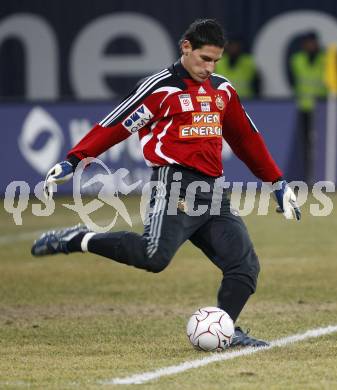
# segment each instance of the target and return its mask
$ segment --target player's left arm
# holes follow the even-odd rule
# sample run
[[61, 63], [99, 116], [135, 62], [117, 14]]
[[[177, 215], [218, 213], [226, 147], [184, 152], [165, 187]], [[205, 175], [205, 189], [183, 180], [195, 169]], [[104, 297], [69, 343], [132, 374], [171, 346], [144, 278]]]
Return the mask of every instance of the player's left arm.
[[298, 221], [301, 216], [300, 211], [296, 203], [296, 196], [285, 180], [282, 179], [282, 173], [270, 154], [260, 133], [251, 119], [244, 109], [235, 90], [231, 87], [231, 97], [224, 115], [223, 126], [223, 137], [228, 143], [235, 154], [247, 165], [254, 175], [263, 181], [273, 183], [273, 191], [281, 212], [288, 218], [295, 217]]
[[228, 143], [235, 154], [245, 163], [255, 176], [266, 182], [275, 182], [282, 176], [282, 172], [278, 167], [271, 156], [259, 131], [242, 106], [238, 96], [235, 90], [231, 88], [231, 97], [225, 111], [223, 123], [223, 137]]

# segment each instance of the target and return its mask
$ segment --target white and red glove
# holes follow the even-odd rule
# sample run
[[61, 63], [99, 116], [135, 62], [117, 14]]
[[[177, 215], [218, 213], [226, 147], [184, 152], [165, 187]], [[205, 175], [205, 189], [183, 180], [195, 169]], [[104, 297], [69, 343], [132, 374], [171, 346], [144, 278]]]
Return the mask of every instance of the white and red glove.
[[280, 180], [273, 184], [273, 190], [275, 198], [279, 206], [276, 210], [278, 212], [283, 213], [286, 219], [290, 219], [295, 218], [299, 221], [301, 218], [301, 212], [299, 207], [296, 202], [296, 196], [293, 191], [285, 180]]
[[52, 199], [54, 191], [54, 185], [61, 184], [70, 180], [73, 176], [74, 170], [74, 166], [68, 161], [63, 161], [58, 163], [48, 171], [44, 184], [44, 194], [47, 199]]

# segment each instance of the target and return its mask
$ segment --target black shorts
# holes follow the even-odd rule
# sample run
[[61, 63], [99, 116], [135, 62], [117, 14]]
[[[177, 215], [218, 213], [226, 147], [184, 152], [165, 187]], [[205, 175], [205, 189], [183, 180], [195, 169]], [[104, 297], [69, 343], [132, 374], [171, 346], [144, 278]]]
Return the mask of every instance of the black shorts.
[[154, 169], [151, 179], [152, 188], [147, 216], [143, 235], [128, 231], [113, 232], [96, 234], [89, 240], [88, 247], [89, 251], [125, 264], [156, 273], [162, 271], [167, 267], [177, 250], [185, 241], [189, 240], [203, 252], [223, 273], [223, 279], [227, 278], [239, 280], [249, 286], [253, 293], [256, 288], [256, 284], [259, 271], [259, 263], [245, 225], [237, 213], [231, 210], [228, 194], [219, 183], [223, 178], [215, 179], [195, 171], [178, 166], [167, 166]]
[[194, 245], [201, 249], [204, 253], [216, 266], [222, 270], [224, 277], [238, 279], [247, 284], [255, 291], [259, 267], [259, 263], [245, 225], [237, 212], [231, 210], [228, 192], [220, 185], [222, 178], [213, 178], [180, 166], [172, 165], [154, 169], [151, 179], [153, 186], [149, 206], [149, 210], [142, 239], [145, 239], [147, 263], [155, 267], [160, 271], [167, 266], [177, 250], [186, 240], [190, 240]]

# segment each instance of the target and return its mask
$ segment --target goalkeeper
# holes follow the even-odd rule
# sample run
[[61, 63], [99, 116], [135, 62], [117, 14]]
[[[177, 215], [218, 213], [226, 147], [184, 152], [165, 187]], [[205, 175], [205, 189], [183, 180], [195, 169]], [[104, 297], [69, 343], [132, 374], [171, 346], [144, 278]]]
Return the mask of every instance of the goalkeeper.
[[[255, 292], [259, 270], [259, 262], [246, 228], [241, 218], [231, 211], [227, 192], [223, 191], [219, 200], [219, 212], [214, 215], [211, 210], [216, 181], [223, 173], [221, 154], [223, 138], [227, 141], [234, 152], [260, 180], [274, 183], [274, 191], [280, 210], [288, 218], [292, 216], [299, 220], [301, 215], [293, 192], [282, 178], [282, 174], [270, 155], [258, 130], [245, 111], [234, 88], [227, 79], [213, 73], [216, 62], [221, 58], [225, 44], [224, 32], [217, 21], [210, 19], [197, 20], [190, 25], [180, 41], [181, 57], [175, 64], [145, 79], [110, 113], [85, 136], [68, 154], [66, 160], [55, 165], [48, 173], [45, 184], [46, 196], [52, 196], [52, 186], [71, 179], [79, 162], [88, 157], [95, 157], [137, 132], [146, 163], [152, 170], [151, 181], [158, 182], [150, 197], [150, 211], [142, 235], [128, 231], [96, 233], [83, 226], [48, 232], [35, 241], [31, 251], [34, 256], [52, 255], [57, 253], [90, 252], [132, 266], [156, 273], [165, 269], [180, 246], [188, 240], [203, 251], [206, 256], [222, 271], [223, 277], [217, 296], [218, 306], [227, 312], [235, 322], [250, 296]], [[236, 327], [232, 345], [265, 346], [267, 342], [251, 337], [239, 327]], [[197, 190], [193, 197], [195, 208], [206, 205], [206, 212], [197, 216], [189, 210], [188, 191], [194, 184]], [[174, 213], [169, 212], [171, 185], [177, 181], [181, 183]]]

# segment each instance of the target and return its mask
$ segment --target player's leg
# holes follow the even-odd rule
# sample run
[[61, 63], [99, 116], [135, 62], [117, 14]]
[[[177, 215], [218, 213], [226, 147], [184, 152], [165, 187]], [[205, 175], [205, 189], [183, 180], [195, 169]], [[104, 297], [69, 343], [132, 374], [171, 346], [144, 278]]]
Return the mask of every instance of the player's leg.
[[44, 235], [33, 244], [32, 255], [39, 256], [59, 253], [84, 252], [91, 252], [122, 263], [153, 272], [160, 272], [167, 266], [179, 247], [198, 228], [196, 224], [204, 223], [200, 218], [192, 219], [178, 209], [174, 214], [167, 213], [169, 196], [169, 188], [174, 170], [167, 167], [156, 169], [152, 177], [152, 181], [157, 183], [152, 192], [149, 212], [143, 235], [127, 231], [100, 233], [96, 234], [84, 228], [74, 228], [50, 232]]
[[227, 312], [235, 322], [251, 294], [255, 292], [257, 277], [259, 270], [259, 263], [246, 229], [240, 218], [233, 216], [234, 220], [224, 222], [223, 218], [213, 217], [190, 238], [193, 244], [200, 248], [223, 273], [223, 278], [218, 293], [218, 306]]
[[[251, 241], [246, 228], [241, 218], [229, 211], [229, 203], [222, 211], [220, 216], [213, 217], [191, 237], [191, 241], [205, 253], [218, 268], [222, 269], [223, 277], [218, 293], [218, 306], [227, 312], [235, 322], [249, 298], [255, 291], [259, 269], [259, 263]], [[235, 336], [231, 345], [237, 345], [264, 346], [268, 344], [263, 341], [253, 338], [244, 333], [241, 328], [236, 327]]]
[[186, 216], [181, 214], [173, 215], [167, 215], [165, 210], [150, 214], [149, 222], [145, 227], [144, 234], [140, 235], [134, 232], [124, 231], [113, 233], [94, 234], [88, 242], [87, 247], [82, 249], [111, 259], [115, 261], [156, 273], [160, 272], [165, 269], [170, 262], [178, 248], [188, 239], [183, 221]]
[[[169, 263], [175, 252], [184, 240], [181, 230], [182, 225], [173, 218], [165, 219], [162, 228], [163, 237], [159, 239], [158, 244], [154, 251], [149, 246], [148, 238], [143, 235], [128, 231], [101, 233], [90, 232], [86, 227], [80, 226], [45, 233], [35, 242], [32, 248], [32, 254], [35, 256], [41, 256], [52, 255], [61, 253], [68, 254], [75, 252], [90, 252], [118, 262], [157, 273], [163, 270]], [[164, 233], [171, 229], [177, 233], [174, 237]], [[154, 217], [154, 221], [158, 220]]]

